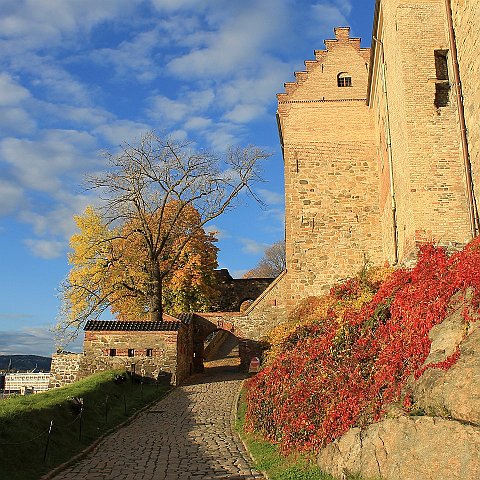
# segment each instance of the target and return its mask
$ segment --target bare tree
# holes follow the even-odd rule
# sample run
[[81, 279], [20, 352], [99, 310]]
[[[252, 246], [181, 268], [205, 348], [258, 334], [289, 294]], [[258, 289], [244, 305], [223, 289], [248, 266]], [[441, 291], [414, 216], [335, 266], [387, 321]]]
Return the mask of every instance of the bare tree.
[[264, 251], [264, 255], [255, 268], [249, 271], [244, 276], [244, 278], [272, 278], [276, 277], [286, 269], [286, 262], [285, 241], [282, 240], [275, 243]]
[[[102, 249], [106, 251], [105, 244], [112, 244], [120, 238], [124, 240], [139, 238], [145, 253], [149, 301], [148, 309], [151, 320], [162, 319], [162, 287], [165, 279], [175, 268], [186, 247], [204, 226], [233, 206], [240, 192], [246, 191], [258, 200], [251, 188], [254, 183], [261, 180], [259, 173], [259, 163], [270, 155], [257, 147], [231, 148], [221, 157], [207, 151], [194, 151], [190, 144], [159, 136], [151, 132], [144, 135], [138, 144], [124, 144], [121, 154], [107, 153], [108, 166], [106, 170], [87, 179], [88, 188], [99, 192], [101, 203], [99, 213], [103, 223], [115, 234], [92, 241], [92, 251], [102, 243]], [[80, 289], [85, 308], [68, 322], [78, 327], [89, 318], [95, 318], [109, 306], [109, 296], [103, 294], [101, 288], [92, 288], [88, 285], [72, 285], [67, 281], [62, 290], [64, 299], [72, 288]], [[192, 224], [185, 225], [186, 213], [193, 208], [198, 212], [198, 219]], [[110, 255], [110, 260], [104, 263], [106, 270], [112, 261], [122, 262], [122, 258]], [[126, 295], [132, 294], [132, 284], [126, 291]], [[66, 308], [71, 306], [71, 296]]]

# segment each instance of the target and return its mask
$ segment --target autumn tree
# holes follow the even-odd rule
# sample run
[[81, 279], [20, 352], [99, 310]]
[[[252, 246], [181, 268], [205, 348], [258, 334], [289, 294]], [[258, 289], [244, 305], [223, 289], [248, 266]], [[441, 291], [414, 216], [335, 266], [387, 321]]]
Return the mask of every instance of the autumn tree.
[[259, 262], [256, 267], [244, 274], [244, 278], [272, 278], [276, 277], [286, 269], [286, 258], [285, 241], [282, 240], [275, 243], [266, 249], [262, 258]]
[[[72, 237], [73, 254], [69, 257], [73, 267], [62, 289], [64, 326], [80, 327], [88, 318], [97, 318], [107, 307], [124, 318], [147, 313], [151, 320], [161, 319], [164, 305], [175, 310], [186, 301], [192, 305], [208, 291], [200, 281], [202, 269], [212, 271], [216, 264], [215, 249], [212, 236], [205, 233], [204, 226], [233, 206], [240, 192], [246, 191], [255, 196], [251, 189], [253, 184], [259, 180], [259, 162], [270, 155], [257, 147], [231, 148], [221, 157], [205, 151], [194, 151], [189, 144], [148, 133], [142, 137], [138, 144], [125, 144], [120, 154], [107, 154], [107, 170], [87, 179], [88, 188], [99, 193], [101, 205], [97, 210], [88, 209], [83, 217], [76, 217], [80, 233]], [[207, 252], [207, 259], [199, 256], [202, 250]]]

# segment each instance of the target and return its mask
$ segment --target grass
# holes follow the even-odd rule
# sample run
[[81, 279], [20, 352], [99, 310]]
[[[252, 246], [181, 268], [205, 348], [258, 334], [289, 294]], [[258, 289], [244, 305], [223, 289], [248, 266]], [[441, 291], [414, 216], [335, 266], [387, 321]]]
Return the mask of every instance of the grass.
[[[109, 372], [98, 373], [73, 384], [36, 395], [11, 397], [0, 401], [0, 479], [23, 480], [37, 479], [47, 472], [78, 454], [102, 435], [124, 421], [147, 404], [164, 396], [169, 386], [133, 383], [129, 381], [117, 385], [113, 380], [114, 375], [119, 372]], [[72, 401], [72, 397], [83, 397], [84, 408], [81, 416]], [[48, 431], [52, 420], [53, 425], [49, 441]]]
[[[332, 475], [322, 472], [315, 463], [314, 457], [305, 455], [297, 454], [286, 457], [280, 453], [278, 446], [263, 439], [260, 435], [253, 433], [247, 433], [244, 429], [246, 408], [245, 397], [245, 391], [242, 391], [239, 401], [236, 420], [236, 430], [242, 438], [254, 460], [255, 466], [259, 471], [265, 472], [270, 480], [336, 480]], [[346, 480], [363, 480], [358, 476], [349, 476]]]

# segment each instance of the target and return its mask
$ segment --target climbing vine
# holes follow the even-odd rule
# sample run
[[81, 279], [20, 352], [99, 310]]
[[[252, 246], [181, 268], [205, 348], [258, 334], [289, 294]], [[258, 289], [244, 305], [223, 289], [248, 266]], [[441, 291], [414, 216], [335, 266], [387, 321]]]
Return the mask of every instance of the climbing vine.
[[429, 331], [445, 319], [452, 304], [452, 296], [458, 295], [457, 301], [464, 301], [463, 317], [466, 323], [475, 321], [480, 309], [480, 240], [479, 238], [449, 257], [443, 248], [428, 244], [421, 248], [416, 266], [411, 269], [372, 269], [333, 287], [327, 296], [320, 298], [308, 298], [295, 312], [295, 321], [276, 329], [271, 338], [273, 344], [265, 368], [248, 382], [247, 404], [247, 429], [260, 431], [267, 439], [279, 443], [284, 451], [299, 450], [315, 450], [333, 441], [354, 426], [363, 426], [381, 418], [391, 402], [402, 401], [407, 408], [412, 400], [402, 390], [410, 376], [419, 377], [426, 368], [449, 368], [459, 359], [459, 348], [443, 362], [423, 366], [430, 350]]

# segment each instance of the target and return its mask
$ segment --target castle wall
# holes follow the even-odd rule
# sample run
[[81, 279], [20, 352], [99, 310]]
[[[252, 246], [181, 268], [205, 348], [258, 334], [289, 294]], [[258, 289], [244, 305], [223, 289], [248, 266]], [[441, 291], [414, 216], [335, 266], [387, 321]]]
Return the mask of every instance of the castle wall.
[[57, 388], [74, 382], [82, 378], [82, 374], [81, 367], [84, 356], [83, 353], [60, 352], [52, 355], [52, 360], [50, 374], [49, 388]]
[[[335, 29], [336, 39], [326, 41], [327, 51], [316, 51], [316, 61], [306, 62], [307, 72], [296, 73], [297, 83], [286, 83], [286, 93], [278, 95], [278, 114], [283, 140], [285, 167], [287, 275], [285, 281], [287, 310], [291, 310], [301, 298], [322, 293], [338, 280], [356, 273], [367, 259], [376, 262], [382, 261], [382, 253], [379, 212], [378, 168], [372, 115], [365, 103], [368, 71], [369, 50], [360, 48], [360, 39], [349, 39], [349, 28]], [[351, 86], [339, 87], [336, 79], [340, 72], [348, 73], [352, 80]]]
[[[455, 99], [447, 89], [448, 100], [445, 105], [438, 101], [438, 93], [442, 87], [436, 67], [435, 52], [448, 51], [449, 45], [446, 30], [446, 12], [444, 0], [394, 0], [380, 2], [377, 27], [374, 31], [375, 55], [370, 96], [370, 102], [376, 121], [377, 148], [380, 156], [381, 187], [383, 235], [387, 256], [391, 258], [390, 252], [392, 225], [389, 202], [391, 191], [385, 172], [389, 172], [388, 155], [389, 133], [391, 140], [391, 154], [393, 161], [393, 179], [397, 218], [398, 252], [400, 262], [405, 261], [414, 254], [416, 245], [421, 241], [434, 240], [441, 244], [466, 243], [470, 238], [470, 231], [463, 164], [460, 149], [460, 140]], [[449, 76], [451, 81], [451, 65], [449, 65]]]
[[241, 311], [243, 302], [253, 301], [260, 296], [265, 289], [266, 289], [275, 278], [261, 278], [235, 279], [231, 277], [227, 269], [215, 270], [215, 287], [219, 293], [218, 298], [211, 307], [211, 311], [218, 312], [236, 312]]
[[245, 317], [239, 317], [235, 323], [245, 334], [247, 338], [256, 341], [262, 340], [268, 332], [281, 323], [287, 321], [287, 313], [285, 297], [286, 291], [286, 274], [282, 273], [270, 286], [249, 308], [245, 313]]
[[475, 195], [478, 201], [480, 197], [480, 89], [479, 85], [480, 71], [480, 9], [478, 0], [452, 0], [452, 6], [453, 20], [457, 42], [457, 49], [464, 99], [464, 105], [467, 128], [470, 158], [475, 189]]

